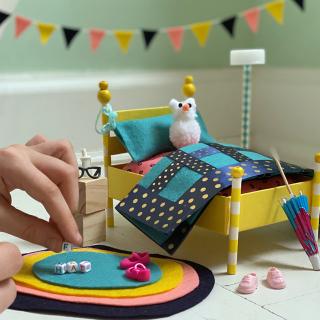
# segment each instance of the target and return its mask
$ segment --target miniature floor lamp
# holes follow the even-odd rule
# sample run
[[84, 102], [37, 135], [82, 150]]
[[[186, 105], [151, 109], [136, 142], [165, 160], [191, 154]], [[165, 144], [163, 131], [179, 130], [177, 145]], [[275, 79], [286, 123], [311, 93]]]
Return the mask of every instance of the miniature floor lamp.
[[250, 147], [250, 124], [251, 102], [251, 85], [252, 81], [251, 79], [252, 65], [265, 64], [265, 49], [251, 49], [249, 50], [231, 50], [230, 55], [230, 64], [233, 66], [243, 66], [243, 79], [242, 102], [242, 110], [241, 133], [241, 146], [247, 149]]

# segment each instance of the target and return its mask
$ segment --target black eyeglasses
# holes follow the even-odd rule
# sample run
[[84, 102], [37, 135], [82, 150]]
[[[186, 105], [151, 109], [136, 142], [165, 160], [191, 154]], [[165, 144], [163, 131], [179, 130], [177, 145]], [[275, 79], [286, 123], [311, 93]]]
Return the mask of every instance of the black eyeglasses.
[[84, 176], [85, 172], [90, 178], [95, 179], [99, 178], [101, 175], [101, 167], [97, 167], [99, 166], [95, 167], [90, 167], [84, 168], [82, 167], [78, 167], [79, 171], [79, 178], [82, 178]]

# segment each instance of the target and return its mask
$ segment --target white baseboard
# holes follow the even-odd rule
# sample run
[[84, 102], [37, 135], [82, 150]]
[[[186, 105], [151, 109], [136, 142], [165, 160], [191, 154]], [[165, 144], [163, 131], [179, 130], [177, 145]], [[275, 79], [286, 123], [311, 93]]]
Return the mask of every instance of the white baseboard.
[[[232, 68], [217, 70], [194, 70], [133, 72], [129, 71], [118, 73], [108, 71], [104, 72], [84, 73], [41, 73], [29, 75], [13, 74], [0, 76], [0, 100], [2, 104], [0, 110], [0, 123], [1, 127], [0, 146], [16, 143], [23, 143], [39, 132], [51, 139], [69, 139], [73, 144], [76, 151], [80, 151], [84, 146], [88, 151], [101, 150], [101, 138], [94, 130], [94, 124], [97, 113], [100, 107], [96, 97], [99, 81], [108, 80], [112, 97], [112, 104], [115, 110], [127, 108], [166, 105], [173, 98], [183, 98], [181, 89], [185, 75], [193, 74], [197, 89], [197, 103], [202, 114], [206, 121], [210, 133], [219, 138], [231, 137], [239, 134], [240, 109], [233, 107], [239, 105], [241, 88], [241, 70]], [[228, 125], [225, 125], [225, 119], [228, 119]]]

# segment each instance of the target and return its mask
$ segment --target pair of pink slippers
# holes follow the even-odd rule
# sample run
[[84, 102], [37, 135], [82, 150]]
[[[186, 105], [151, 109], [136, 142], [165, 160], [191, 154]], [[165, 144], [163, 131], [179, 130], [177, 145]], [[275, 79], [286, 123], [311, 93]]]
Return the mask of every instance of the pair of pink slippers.
[[125, 275], [127, 278], [143, 282], [145, 282], [149, 281], [151, 276], [151, 270], [145, 266], [150, 263], [150, 257], [148, 252], [133, 252], [130, 256], [124, 259], [120, 262], [120, 267], [121, 269], [125, 269]]
[[[246, 275], [242, 278], [242, 279], [237, 289], [238, 293], [248, 294], [252, 293], [257, 289], [258, 285], [258, 279], [256, 273], [251, 273]], [[280, 270], [275, 267], [271, 267], [268, 271], [266, 280], [270, 288], [275, 289], [282, 289], [286, 287], [286, 284], [283, 276]]]

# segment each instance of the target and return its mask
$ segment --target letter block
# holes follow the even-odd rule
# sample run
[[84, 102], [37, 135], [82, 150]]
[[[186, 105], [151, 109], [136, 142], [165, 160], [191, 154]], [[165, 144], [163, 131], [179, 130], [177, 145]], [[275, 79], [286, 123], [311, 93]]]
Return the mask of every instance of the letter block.
[[75, 261], [71, 261], [67, 262], [67, 272], [70, 273], [74, 273], [78, 271], [78, 263]]
[[85, 273], [91, 271], [91, 262], [87, 261], [82, 261], [81, 263], [80, 261], [79, 267], [81, 268], [79, 268], [82, 273]]
[[67, 270], [67, 266], [66, 263], [57, 263], [56, 265], [55, 263], [54, 272], [56, 274], [65, 274]]

